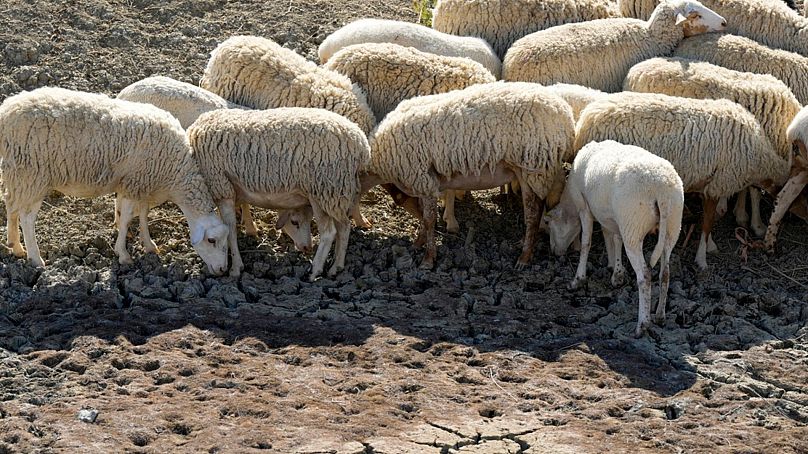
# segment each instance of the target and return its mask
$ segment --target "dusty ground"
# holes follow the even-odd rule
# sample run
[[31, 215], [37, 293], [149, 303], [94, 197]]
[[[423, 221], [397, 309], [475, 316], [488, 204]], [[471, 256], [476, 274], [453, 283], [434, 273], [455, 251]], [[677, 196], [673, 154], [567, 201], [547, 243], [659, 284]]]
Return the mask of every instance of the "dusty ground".
[[[261, 238], [240, 240], [247, 268], [241, 280], [207, 278], [187, 242], [187, 229], [177, 209], [167, 206], [152, 211], [151, 228], [163, 256], [146, 255], [134, 244], [136, 266], [118, 267], [110, 245], [113, 241], [111, 198], [88, 201], [53, 196], [39, 216], [39, 236], [49, 267], [42, 272], [0, 250], [0, 453], [92, 450], [96, 452], [247, 452], [252, 451], [369, 453], [428, 452], [808, 452], [808, 261], [808, 227], [789, 219], [781, 234], [781, 252], [773, 258], [752, 250], [747, 264], [741, 260], [730, 219], [723, 219], [715, 236], [722, 253], [709, 257], [713, 272], [700, 276], [693, 268], [694, 244], [676, 248], [667, 323], [639, 341], [631, 337], [637, 310], [635, 285], [610, 289], [601, 242], [593, 251], [589, 289], [566, 292], [578, 254], [551, 259], [543, 237], [531, 270], [513, 272], [522, 228], [518, 205], [490, 191], [458, 205], [461, 235], [442, 234], [436, 271], [418, 271], [419, 254], [410, 247], [415, 224], [378, 193], [363, 202], [375, 228], [353, 233], [346, 271], [334, 280], [303, 283], [308, 261], [272, 231], [273, 214], [259, 211]], [[0, 2], [0, 98], [47, 83], [111, 94], [142, 77], [158, 73], [195, 83], [215, 43], [235, 33], [264, 34], [313, 58], [315, 46], [339, 24], [363, 15], [413, 20], [409, 1], [334, 1], [95, 0]], [[95, 422], [79, 421], [79, 410], [97, 410]]]

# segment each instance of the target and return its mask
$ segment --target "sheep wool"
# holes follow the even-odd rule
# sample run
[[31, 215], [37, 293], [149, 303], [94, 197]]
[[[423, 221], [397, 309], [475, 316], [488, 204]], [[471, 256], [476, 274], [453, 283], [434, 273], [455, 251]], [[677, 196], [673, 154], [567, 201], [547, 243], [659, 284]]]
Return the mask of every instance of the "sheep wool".
[[[52, 190], [79, 197], [90, 197], [116, 192], [124, 199], [155, 205], [171, 200], [183, 210], [191, 228], [192, 242], [213, 273], [222, 273], [226, 265], [226, 241], [218, 245], [219, 251], [208, 256], [196, 246], [211, 247], [202, 239], [215, 230], [212, 240], [221, 233], [226, 237], [226, 229], [214, 212], [214, 205], [207, 186], [191, 154], [188, 140], [179, 122], [167, 112], [150, 105], [113, 99], [106, 96], [57, 88], [41, 88], [10, 97], [0, 107], [0, 155], [7, 211], [11, 223], [18, 215], [22, 217], [25, 232], [26, 215], [34, 217], [43, 198]], [[38, 265], [42, 266], [32, 229], [25, 237], [29, 256]], [[130, 261], [125, 249], [126, 220], [119, 231], [119, 242], [115, 246], [122, 262]], [[9, 231], [10, 240], [18, 234], [16, 224]], [[23, 253], [17, 241], [12, 241], [17, 254]]]
[[738, 71], [752, 72], [759, 74], [770, 74], [785, 83], [791, 90], [801, 104], [808, 104], [808, 58], [799, 54], [769, 47], [750, 39], [735, 35], [710, 33], [684, 39], [674, 51], [673, 56], [704, 61]]
[[232, 103], [209, 91], [191, 84], [162, 76], [153, 76], [141, 80], [126, 87], [117, 95], [117, 99], [150, 104], [167, 111], [179, 120], [182, 127], [187, 129], [196, 119], [201, 114], [212, 110], [228, 108], [243, 108], [242, 106]]
[[[651, 57], [670, 54], [685, 35], [686, 30], [690, 33], [720, 29], [723, 19], [696, 1], [690, 0], [672, 0], [661, 3], [648, 21], [621, 18], [596, 20], [588, 22], [563, 25], [528, 35], [514, 43], [503, 60], [503, 79], [509, 81], [522, 81], [535, 82], [547, 85], [560, 82], [581, 85], [608, 92], [620, 91], [624, 77], [632, 65]], [[682, 23], [676, 18], [685, 16]], [[698, 16], [690, 13], [699, 12]]]
[[791, 141], [787, 139], [786, 131], [791, 121], [800, 110], [801, 106], [789, 88], [780, 81], [771, 76], [731, 70], [708, 63], [679, 58], [653, 58], [635, 65], [629, 72], [624, 83], [624, 90], [629, 91], [651, 93], [659, 93], [675, 96], [703, 99], [728, 99], [741, 105], [753, 114], [763, 128], [781, 158], [787, 159], [792, 150]]
[[403, 100], [417, 96], [436, 94], [464, 88], [474, 84], [495, 82], [495, 77], [479, 63], [463, 58], [442, 56], [419, 51], [411, 47], [405, 47], [394, 44], [381, 44], [371, 43], [350, 46], [338, 51], [324, 67], [345, 75], [364, 90], [371, 108], [379, 121]]
[[549, 86], [548, 89], [566, 101], [572, 108], [574, 120], [577, 121], [581, 113], [586, 106], [595, 101], [603, 99], [609, 96], [606, 92], [578, 85], [570, 84], [558, 83]]
[[[788, 2], [777, 0], [701, 0], [704, 5], [721, 15], [727, 20], [727, 32], [747, 37], [768, 46], [799, 53], [808, 57], [808, 19], [796, 12]], [[659, 0], [619, 0], [619, 7], [622, 14], [627, 17], [633, 17], [643, 19], [648, 17]]]
[[318, 53], [321, 64], [327, 63], [335, 53], [348, 46], [369, 43], [390, 43], [408, 47], [412, 47], [423, 52], [450, 57], [463, 57], [471, 59], [483, 65], [498, 79], [501, 72], [501, 60], [488, 43], [483, 39], [472, 36], [456, 36], [452, 34], [441, 32], [419, 24], [400, 21], [377, 19], [361, 19], [350, 23], [337, 30], [326, 38], [318, 48]]
[[200, 86], [234, 103], [255, 109], [270, 109], [280, 107], [303, 107], [322, 108], [344, 116], [358, 125], [365, 133], [369, 133], [375, 125], [373, 114], [367, 103], [364, 93], [346, 77], [335, 72], [318, 66], [291, 50], [287, 49], [268, 39], [252, 36], [234, 36], [222, 42], [212, 53], [200, 82]]
[[507, 51], [516, 40], [531, 33], [567, 23], [588, 21], [620, 16], [612, 0], [438, 0], [433, 13], [432, 25], [435, 30], [456, 35], [481, 37], [491, 44], [499, 58], [503, 58]]
[[[347, 232], [350, 228], [348, 213], [358, 200], [360, 190], [359, 171], [370, 162], [370, 149], [365, 135], [356, 125], [343, 117], [323, 109], [301, 108], [278, 108], [269, 110], [217, 110], [202, 115], [188, 130], [189, 139], [202, 173], [208, 182], [213, 199], [222, 207], [222, 201], [234, 202], [238, 199], [259, 206], [293, 209], [311, 205], [320, 231], [321, 242], [314, 260], [312, 279], [321, 273], [334, 233], [337, 237], [338, 259], [331, 274], [344, 264], [344, 249], [347, 245]], [[231, 247], [234, 258], [233, 274], [238, 274], [242, 264], [235, 240], [235, 214], [227, 211], [226, 222], [231, 224]]]

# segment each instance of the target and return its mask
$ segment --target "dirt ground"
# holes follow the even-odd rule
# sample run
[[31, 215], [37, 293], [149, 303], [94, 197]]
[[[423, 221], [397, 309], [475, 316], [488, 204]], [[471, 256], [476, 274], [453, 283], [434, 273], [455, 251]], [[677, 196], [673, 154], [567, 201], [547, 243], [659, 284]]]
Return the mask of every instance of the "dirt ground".
[[[531, 268], [514, 272], [523, 227], [518, 203], [489, 190], [457, 205], [461, 234], [440, 233], [437, 269], [427, 273], [416, 268], [422, 254], [411, 247], [415, 223], [382, 194], [373, 192], [362, 202], [375, 227], [353, 231], [345, 271], [334, 279], [304, 282], [309, 261], [273, 230], [274, 214], [258, 210], [260, 237], [239, 239], [247, 267], [241, 279], [209, 278], [188, 243], [186, 225], [177, 208], [167, 205], [152, 211], [150, 226], [163, 255], [143, 255], [139, 243], [129, 241], [137, 264], [119, 267], [113, 252], [112, 199], [49, 198], [39, 215], [38, 235], [48, 267], [40, 271], [0, 249], [0, 452], [128, 452], [439, 453], [720, 452], [808, 453], [808, 226], [787, 218], [775, 257], [751, 249], [746, 263], [731, 218], [722, 219], [714, 235], [721, 251], [709, 257], [710, 273], [698, 273], [694, 266], [695, 238], [675, 249], [667, 322], [637, 341], [632, 336], [637, 310], [636, 284], [611, 289], [599, 235], [590, 258], [590, 280], [586, 290], [566, 291], [578, 254], [550, 258], [547, 237], [542, 237]], [[21, 90], [48, 84], [112, 94], [146, 75], [161, 74], [196, 83], [214, 45], [235, 33], [267, 36], [313, 59], [318, 42], [342, 23], [367, 16], [415, 20], [409, 1], [250, 0], [3, 0], [0, 4], [0, 100]], [[685, 218], [685, 228], [698, 220], [698, 213]]]

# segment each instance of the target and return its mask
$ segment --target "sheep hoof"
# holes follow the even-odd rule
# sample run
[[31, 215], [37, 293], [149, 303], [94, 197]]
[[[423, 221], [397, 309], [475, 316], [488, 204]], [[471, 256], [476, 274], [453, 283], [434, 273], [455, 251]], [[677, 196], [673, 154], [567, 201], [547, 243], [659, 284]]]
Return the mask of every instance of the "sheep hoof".
[[666, 320], [665, 314], [655, 314], [654, 321], [657, 325], [662, 326], [664, 326]]
[[611, 281], [611, 285], [616, 288], [619, 287], [623, 286], [625, 283], [625, 277], [623, 273], [616, 273], [612, 275]]
[[429, 270], [433, 269], [434, 265], [434, 258], [429, 257], [425, 257], [422, 261], [419, 267], [422, 270]]
[[638, 323], [637, 327], [635, 328], [634, 337], [638, 339], [641, 338], [646, 331], [647, 329], [647, 325]]
[[253, 227], [246, 227], [245, 230], [245, 234], [248, 236], [254, 237], [258, 237], [258, 232], [257, 228]]
[[354, 218], [354, 222], [357, 228], [366, 229], [368, 229], [372, 227], [372, 223], [366, 218], [362, 216], [358, 219]]
[[579, 278], [577, 277], [573, 279], [573, 280], [568, 286], [569, 291], [570, 290], [576, 290], [583, 286], [586, 282], [586, 278]]
[[131, 265], [135, 262], [133, 260], [130, 255], [129, 257], [128, 255], [124, 256], [123, 255], [119, 257], [119, 264], [122, 265]]
[[332, 266], [327, 273], [329, 278], [333, 278], [343, 270], [343, 267], [340, 267]]
[[456, 221], [452, 223], [448, 223], [447, 226], [447, 231], [454, 234], [459, 233], [460, 229], [459, 225]]
[[153, 253], [157, 255], [161, 254], [159, 248], [154, 244], [150, 245], [144, 247], [144, 252], [148, 254], [149, 253]]
[[21, 247], [19, 243], [15, 243], [10, 245], [9, 246], [13, 255], [18, 258], [22, 258], [26, 256], [26, 254], [25, 250]]
[[232, 267], [229, 273], [229, 276], [232, 277], [239, 277], [241, 273], [241, 271], [240, 267]]
[[756, 225], [752, 224], [751, 228], [756, 237], [762, 237], [765, 235], [766, 231], [766, 226], [760, 224]]

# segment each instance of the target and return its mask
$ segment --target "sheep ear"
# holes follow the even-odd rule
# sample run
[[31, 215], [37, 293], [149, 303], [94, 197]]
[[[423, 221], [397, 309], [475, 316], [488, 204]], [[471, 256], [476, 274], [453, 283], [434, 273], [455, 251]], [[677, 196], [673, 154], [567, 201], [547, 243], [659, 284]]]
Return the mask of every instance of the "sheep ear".
[[280, 230], [289, 220], [291, 215], [291, 210], [284, 210], [279, 213], [279, 215], [275, 225], [276, 230]]
[[687, 20], [687, 17], [686, 17], [680, 13], [677, 13], [675, 25], [679, 25], [681, 24]]
[[191, 244], [194, 246], [201, 242], [204, 238], [205, 234], [205, 230], [203, 226], [196, 224], [191, 230]]

